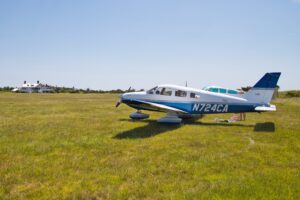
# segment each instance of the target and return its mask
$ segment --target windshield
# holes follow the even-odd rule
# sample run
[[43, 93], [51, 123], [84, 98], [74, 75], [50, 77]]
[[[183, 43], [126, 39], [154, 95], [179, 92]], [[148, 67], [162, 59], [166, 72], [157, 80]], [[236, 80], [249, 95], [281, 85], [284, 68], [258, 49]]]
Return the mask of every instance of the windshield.
[[154, 94], [154, 93], [157, 88], [157, 86], [147, 91], [148, 94]]

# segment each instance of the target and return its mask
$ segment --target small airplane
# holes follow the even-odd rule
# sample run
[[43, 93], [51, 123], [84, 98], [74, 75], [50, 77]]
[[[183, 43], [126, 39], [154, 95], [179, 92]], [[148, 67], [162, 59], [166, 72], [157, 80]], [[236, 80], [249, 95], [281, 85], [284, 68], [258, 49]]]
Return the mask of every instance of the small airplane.
[[276, 106], [270, 104], [274, 92], [281, 73], [279, 72], [274, 72], [272, 73], [267, 73], [247, 92], [239, 96], [230, 95], [230, 94], [219, 93], [187, 87], [172, 85], [161, 85], [153, 88], [147, 91], [139, 92], [130, 92], [122, 94], [119, 101], [116, 105], [117, 108], [122, 103], [123, 103], [137, 110], [137, 112], [131, 113], [130, 118], [137, 120], [149, 118], [149, 114], [142, 113], [142, 110], [166, 112], [166, 116], [157, 121], [161, 123], [173, 123], [177, 124], [182, 122], [182, 119], [202, 116], [204, 114], [213, 114], [236, 113], [258, 112], [258, 113], [270, 111], [276, 111]]

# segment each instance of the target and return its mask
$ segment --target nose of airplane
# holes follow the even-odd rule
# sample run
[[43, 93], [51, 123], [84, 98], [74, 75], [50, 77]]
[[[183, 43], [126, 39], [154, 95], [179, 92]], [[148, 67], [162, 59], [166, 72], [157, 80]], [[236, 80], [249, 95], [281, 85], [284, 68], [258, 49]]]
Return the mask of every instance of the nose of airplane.
[[121, 99], [124, 100], [128, 99], [132, 96], [131, 93], [132, 92], [128, 93], [125, 93], [121, 95]]
[[126, 93], [120, 95], [120, 100], [117, 102], [116, 107], [117, 107], [122, 103], [127, 100], [139, 100], [143, 98], [141, 97], [147, 93], [145, 92], [130, 92]]
[[119, 97], [120, 98], [116, 105], [116, 107], [119, 107], [121, 103], [123, 103], [124, 100], [130, 99], [131, 94], [129, 93], [123, 93], [125, 94], [120, 94]]
[[147, 92], [127, 92], [129, 93], [124, 93], [121, 98], [123, 100], [130, 100], [137, 99], [137, 100], [142, 98], [146, 93]]

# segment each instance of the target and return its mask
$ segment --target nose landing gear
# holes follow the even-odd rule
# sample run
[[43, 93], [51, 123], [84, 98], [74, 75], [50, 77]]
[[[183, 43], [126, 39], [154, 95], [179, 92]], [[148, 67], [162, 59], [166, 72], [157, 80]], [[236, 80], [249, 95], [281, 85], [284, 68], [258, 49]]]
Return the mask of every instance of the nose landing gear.
[[139, 110], [136, 112], [134, 112], [130, 114], [130, 118], [134, 120], [140, 120], [149, 118], [150, 115], [148, 114], [143, 113]]

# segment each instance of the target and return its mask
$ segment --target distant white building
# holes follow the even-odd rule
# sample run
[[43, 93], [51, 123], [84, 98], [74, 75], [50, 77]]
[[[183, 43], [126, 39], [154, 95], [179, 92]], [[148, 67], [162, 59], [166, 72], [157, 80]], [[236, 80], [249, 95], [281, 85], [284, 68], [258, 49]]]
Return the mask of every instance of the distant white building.
[[17, 92], [34, 93], [45, 93], [53, 91], [53, 87], [50, 86], [46, 84], [41, 84], [38, 80], [37, 83], [33, 84], [27, 83], [25, 80], [24, 83], [21, 87], [17, 87], [12, 90], [12, 92]]

